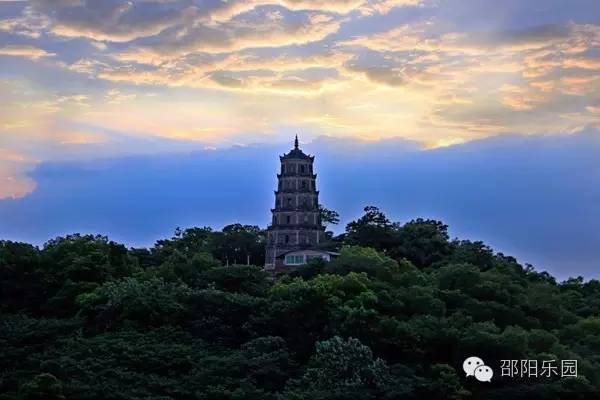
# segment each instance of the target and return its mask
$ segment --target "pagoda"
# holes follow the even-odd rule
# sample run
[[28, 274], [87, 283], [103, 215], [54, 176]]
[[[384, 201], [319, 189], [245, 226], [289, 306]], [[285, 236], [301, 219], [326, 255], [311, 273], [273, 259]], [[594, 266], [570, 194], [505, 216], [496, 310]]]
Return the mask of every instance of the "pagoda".
[[313, 257], [319, 257], [329, 260], [333, 253], [318, 249], [326, 228], [322, 225], [318, 199], [319, 193], [316, 186], [316, 175], [313, 170], [314, 156], [305, 154], [299, 147], [298, 137], [296, 136], [293, 149], [280, 157], [281, 169], [277, 175], [278, 185], [275, 195], [275, 206], [272, 210], [272, 222], [267, 231], [267, 240], [265, 264], [265, 270], [279, 270], [304, 264]]

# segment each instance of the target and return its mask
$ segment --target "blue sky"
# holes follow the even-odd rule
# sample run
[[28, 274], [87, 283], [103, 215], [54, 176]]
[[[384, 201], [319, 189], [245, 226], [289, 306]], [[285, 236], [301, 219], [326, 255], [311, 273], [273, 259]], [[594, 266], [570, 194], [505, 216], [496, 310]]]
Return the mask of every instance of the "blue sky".
[[[423, 150], [414, 142], [398, 139], [370, 142], [321, 136], [302, 147], [315, 155], [321, 202], [341, 213], [342, 223], [333, 230], [342, 231], [345, 223], [359, 216], [366, 205], [378, 205], [393, 220], [403, 222], [419, 217], [439, 219], [450, 225], [451, 236], [485, 241], [496, 249], [563, 278], [574, 276], [599, 277], [597, 248], [600, 241], [600, 232], [597, 228], [600, 217], [600, 134], [594, 127], [569, 135], [504, 135], [437, 149]], [[130, 245], [148, 246], [158, 239], [170, 236], [175, 227], [210, 226], [217, 228], [236, 222], [265, 226], [270, 219], [269, 209], [273, 206], [278, 156], [292, 146], [259, 144], [218, 150], [122, 157], [100, 160], [43, 163], [30, 175], [37, 183], [37, 189], [25, 198], [0, 201], [0, 237], [42, 242], [56, 235], [77, 232], [102, 233]]]
[[[398, 220], [428, 215], [446, 220], [457, 235], [484, 239], [502, 249], [563, 275], [570, 271], [593, 274], [595, 259], [592, 249], [600, 243], [591, 226], [598, 225], [598, 159], [595, 155], [600, 117], [600, 3], [596, 0], [182, 0], [110, 0], [0, 1], [0, 236], [40, 242], [55, 235], [80, 230], [107, 233], [130, 244], [148, 244], [180, 225], [220, 225], [237, 220], [265, 225], [278, 153], [284, 151], [295, 133], [319, 157], [324, 200], [348, 219], [356, 217], [364, 204], [378, 204]], [[233, 187], [244, 187], [249, 200], [236, 204]], [[252, 171], [252, 179], [240, 174]]]

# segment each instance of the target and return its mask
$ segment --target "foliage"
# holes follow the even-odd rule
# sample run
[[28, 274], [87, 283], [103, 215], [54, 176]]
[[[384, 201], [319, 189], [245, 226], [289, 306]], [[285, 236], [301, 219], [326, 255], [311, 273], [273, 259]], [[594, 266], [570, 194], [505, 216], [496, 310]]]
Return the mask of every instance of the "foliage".
[[21, 388], [21, 397], [25, 400], [62, 400], [66, 398], [62, 393], [62, 384], [57, 378], [52, 375], [47, 373], [36, 375], [30, 382], [25, 383]]
[[77, 299], [77, 303], [80, 307], [82, 314], [88, 316], [94, 323], [101, 323], [104, 329], [109, 329], [122, 322], [134, 322], [144, 326], [157, 326], [176, 323], [181, 320], [187, 315], [189, 308], [187, 303], [191, 303], [193, 291], [186, 284], [164, 282], [163, 280], [155, 278], [147, 281], [141, 281], [134, 278], [125, 278], [117, 281], [108, 282], [91, 292], [80, 295]]
[[356, 246], [346, 246], [341, 249], [340, 256], [335, 259], [326, 267], [326, 271], [343, 275], [352, 272], [364, 272], [370, 275], [378, 273], [390, 272], [398, 269], [399, 267], [396, 261], [382, 254], [371, 248]]
[[325, 225], [330, 224], [336, 225], [340, 222], [339, 213], [333, 210], [328, 209], [324, 205], [320, 204], [319, 204], [319, 213], [321, 222]]
[[346, 229], [346, 240], [348, 244], [370, 247], [379, 250], [383, 250], [392, 247], [395, 240], [395, 233], [397, 229], [397, 225], [391, 223], [389, 219], [376, 206], [368, 206], [364, 208], [365, 214], [357, 220], [347, 224]]
[[[255, 226], [232, 224], [217, 232], [209, 228], [179, 229], [171, 239], [161, 240], [149, 249], [129, 249], [102, 236], [72, 235], [51, 240], [42, 247], [0, 240], [0, 399], [161, 399], [446, 399], [518, 399], [593, 398], [600, 390], [600, 282], [577, 277], [558, 283], [551, 275], [520, 264], [512, 257], [497, 253], [481, 242], [449, 239], [446, 225], [438, 221], [418, 219], [402, 224], [390, 221], [380, 209], [367, 207], [363, 216], [347, 225], [346, 233], [328, 242], [341, 254], [329, 263], [319, 259], [279, 276], [268, 275], [260, 268], [264, 255], [264, 232]], [[501, 359], [578, 359], [578, 378], [509, 379], [498, 375]], [[489, 385], [463, 376], [462, 360], [476, 354], [497, 372]]]
[[380, 358], [374, 359], [370, 348], [361, 344], [359, 340], [352, 338], [345, 340], [338, 336], [336, 336], [328, 340], [316, 343], [316, 354], [312, 357], [304, 374], [299, 380], [292, 382], [284, 398], [307, 399], [329, 399], [338, 398], [359, 399], [376, 398], [385, 392], [385, 388], [392, 381], [388, 365]]
[[225, 264], [247, 264], [264, 265], [265, 232], [257, 226], [237, 224], [232, 224], [224, 227], [221, 231], [215, 231], [207, 227], [182, 230], [178, 228], [171, 239], [158, 241], [152, 250], [148, 262], [152, 265], [160, 265], [176, 252], [188, 258], [198, 253], [208, 253]]

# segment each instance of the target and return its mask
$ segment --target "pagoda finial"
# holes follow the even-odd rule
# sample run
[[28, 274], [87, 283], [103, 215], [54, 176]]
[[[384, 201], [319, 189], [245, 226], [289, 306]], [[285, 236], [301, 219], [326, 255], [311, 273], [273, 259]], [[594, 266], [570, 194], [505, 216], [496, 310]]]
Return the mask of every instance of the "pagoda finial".
[[297, 149], [299, 148], [298, 135], [295, 136], [294, 148]]

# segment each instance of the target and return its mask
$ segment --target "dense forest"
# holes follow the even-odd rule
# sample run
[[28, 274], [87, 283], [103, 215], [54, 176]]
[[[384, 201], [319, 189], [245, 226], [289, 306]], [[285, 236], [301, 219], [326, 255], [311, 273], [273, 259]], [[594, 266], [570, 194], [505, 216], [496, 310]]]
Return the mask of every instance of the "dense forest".
[[[439, 221], [418, 219], [403, 224], [391, 222], [378, 208], [367, 207], [363, 216], [347, 225], [344, 235], [329, 234], [325, 247], [341, 254], [328, 264], [320, 259], [276, 277], [264, 272], [264, 231], [254, 226], [233, 224], [219, 231], [203, 228], [177, 230], [171, 239], [158, 241], [152, 248], [128, 248], [103, 236], [77, 234], [50, 240], [41, 248], [25, 243], [0, 241], [0, 399], [245, 399], [299, 400], [304, 399], [600, 399], [600, 281], [575, 278], [560, 282], [478, 242], [449, 238], [447, 227]], [[578, 377], [501, 377], [499, 367], [502, 360], [578, 360]], [[461, 362], [474, 354], [496, 370], [489, 384], [465, 376]], [[338, 219], [333, 211], [324, 216], [331, 224]]]

